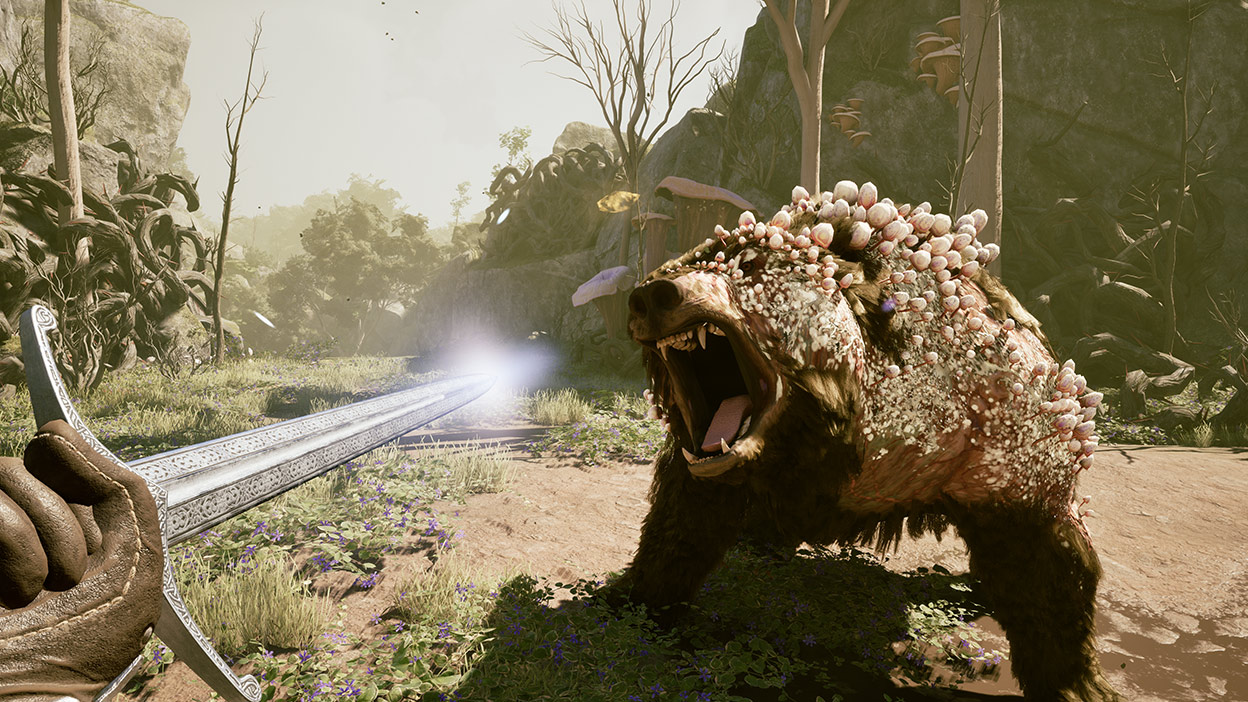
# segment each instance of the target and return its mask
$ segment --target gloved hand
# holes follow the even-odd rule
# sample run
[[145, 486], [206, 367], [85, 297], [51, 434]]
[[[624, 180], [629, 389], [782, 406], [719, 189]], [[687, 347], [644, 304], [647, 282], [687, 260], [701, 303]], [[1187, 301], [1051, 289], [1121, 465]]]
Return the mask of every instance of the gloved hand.
[[152, 632], [160, 612], [164, 554], [156, 505], [143, 478], [92, 450], [69, 424], [58, 420], [45, 424], [25, 449], [24, 460], [0, 456], [0, 700], [34, 702], [71, 697], [89, 701], [137, 656]]

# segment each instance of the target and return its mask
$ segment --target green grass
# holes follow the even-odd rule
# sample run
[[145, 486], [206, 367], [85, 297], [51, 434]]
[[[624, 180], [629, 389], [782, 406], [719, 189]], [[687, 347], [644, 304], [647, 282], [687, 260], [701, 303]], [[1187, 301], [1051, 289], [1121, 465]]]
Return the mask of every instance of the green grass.
[[429, 569], [413, 569], [401, 577], [392, 600], [391, 614], [402, 621], [416, 625], [423, 623], [449, 626], [462, 630], [481, 625], [490, 608], [490, 592], [498, 587], [505, 578], [489, 575], [453, 551], [441, 554]]
[[639, 394], [615, 391], [601, 391], [594, 393], [595, 401], [590, 412], [581, 419], [567, 422], [549, 429], [544, 437], [529, 444], [529, 451], [535, 455], [564, 455], [574, 457], [586, 465], [593, 465], [610, 458], [648, 462], [656, 456], [665, 438], [665, 433], [658, 421], [645, 418], [648, 404]]
[[442, 472], [437, 481], [445, 493], [452, 498], [461, 499], [467, 495], [503, 492], [515, 469], [514, 463], [496, 444], [469, 449], [461, 449], [434, 444], [432, 448], [424, 450], [421, 460], [428, 465], [428, 470], [433, 471], [440, 467]]
[[[220, 368], [210, 367], [169, 380], [152, 368], [141, 367], [108, 375], [98, 388], [75, 401], [76, 409], [103, 444], [125, 461], [240, 432], [275, 420], [270, 414], [276, 409], [281, 417], [301, 416], [313, 411], [313, 401], [326, 408], [415, 385], [423, 379], [405, 373], [401, 359], [364, 357], [326, 360], [314, 366], [279, 357], [230, 360]], [[35, 431], [28, 393], [23, 387], [14, 399], [0, 403], [0, 454], [18, 456]]]
[[300, 577], [293, 561], [285, 551], [254, 551], [234, 568], [221, 572], [203, 553], [189, 552], [178, 564], [180, 591], [196, 623], [213, 642], [218, 651], [228, 656], [240, 656], [257, 641], [269, 648], [297, 649], [306, 646], [324, 631], [332, 608], [327, 599], [310, 593], [305, 580]]
[[565, 425], [582, 421], [593, 409], [592, 405], [581, 397], [575, 390], [565, 388], [558, 390], [540, 390], [533, 395], [528, 402], [527, 413], [534, 423], [542, 425]]

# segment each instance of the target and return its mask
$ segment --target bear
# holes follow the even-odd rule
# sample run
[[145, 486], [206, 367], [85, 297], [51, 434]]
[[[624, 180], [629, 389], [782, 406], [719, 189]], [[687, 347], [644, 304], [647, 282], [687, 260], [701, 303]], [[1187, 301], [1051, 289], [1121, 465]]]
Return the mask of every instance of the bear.
[[1028, 700], [1119, 700], [1099, 666], [1094, 623], [1100, 565], [1074, 496], [1079, 472], [1092, 466], [1098, 441], [1094, 419], [1102, 394], [1091, 391], [1070, 360], [1060, 365], [1037, 321], [986, 268], [1000, 248], [978, 238], [988, 219], [981, 209], [957, 218], [879, 198], [874, 184], [845, 181], [813, 197], [801, 186], [768, 223], [745, 211], [732, 231], [719, 225], [704, 243], [653, 271], [629, 296], [629, 334], [641, 347], [652, 414], [669, 432], [654, 467], [649, 508], [632, 562], [603, 595], [645, 604], [656, 610], [688, 602], [756, 515], [784, 549], [810, 544], [896, 546], [904, 530], [914, 536], [953, 528], [966, 544], [977, 591], [1008, 635], [1014, 675]]

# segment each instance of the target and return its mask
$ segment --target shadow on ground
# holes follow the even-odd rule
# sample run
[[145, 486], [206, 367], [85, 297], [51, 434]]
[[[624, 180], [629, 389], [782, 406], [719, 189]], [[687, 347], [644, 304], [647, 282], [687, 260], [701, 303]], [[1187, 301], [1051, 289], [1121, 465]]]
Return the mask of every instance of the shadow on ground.
[[972, 588], [966, 577], [940, 572], [893, 573], [867, 554], [854, 551], [802, 551], [788, 563], [740, 549], [732, 552], [676, 626], [664, 629], [654, 625], [646, 612], [630, 606], [612, 610], [592, 598], [596, 582], [543, 586], [524, 575], [502, 586], [487, 624], [494, 632], [468, 678], [447, 698], [462, 700], [538, 699], [555, 700], [816, 700], [977, 700], [1017, 698], [956, 689], [954, 685], [1000, 674], [998, 653], [978, 648], [979, 630], [971, 624], [984, 610], [970, 598]]

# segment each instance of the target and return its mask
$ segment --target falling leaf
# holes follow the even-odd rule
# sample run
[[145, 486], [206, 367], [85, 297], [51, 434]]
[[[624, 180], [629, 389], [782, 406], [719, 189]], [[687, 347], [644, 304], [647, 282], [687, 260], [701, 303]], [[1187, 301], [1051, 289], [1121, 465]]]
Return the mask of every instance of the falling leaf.
[[617, 213], [627, 211], [639, 198], [639, 194], [623, 190], [616, 191], [604, 197], [597, 202], [597, 206], [600, 211], [607, 213]]

